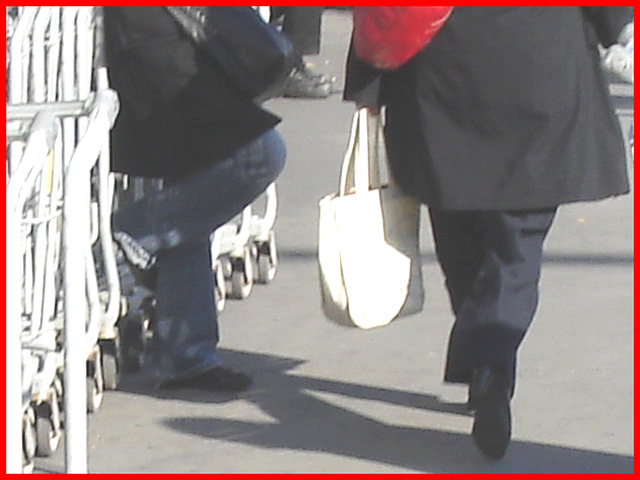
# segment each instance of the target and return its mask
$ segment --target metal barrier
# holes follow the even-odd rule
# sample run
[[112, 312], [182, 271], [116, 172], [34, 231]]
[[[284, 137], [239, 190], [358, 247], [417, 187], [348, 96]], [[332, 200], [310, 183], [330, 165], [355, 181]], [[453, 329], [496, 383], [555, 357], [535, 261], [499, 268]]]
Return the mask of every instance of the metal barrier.
[[[91, 220], [92, 215], [91, 184], [91, 169], [98, 163], [101, 196], [108, 196], [107, 189], [109, 131], [115, 120], [118, 106], [115, 91], [99, 92], [86, 131], [76, 148], [66, 171], [65, 182], [63, 242], [64, 246], [65, 338], [65, 412], [95, 411], [99, 406], [105, 383], [102, 355], [106, 353], [100, 349], [98, 341], [102, 339], [115, 340], [115, 324], [119, 315], [120, 296], [115, 259], [111, 245], [110, 222], [110, 203], [100, 204], [99, 224], [103, 258], [109, 285], [108, 301], [104, 310], [100, 297], [92, 249]], [[86, 416], [82, 415], [66, 417], [65, 431], [67, 472], [82, 473], [87, 470], [86, 457]], [[112, 366], [109, 375], [117, 375], [113, 368], [118, 366]], [[115, 378], [109, 378], [106, 383], [115, 383]], [[115, 360], [115, 354], [112, 352], [111, 365]]]
[[[54, 116], [39, 114], [33, 124], [24, 153], [7, 186], [7, 309], [6, 352], [7, 370], [6, 381], [7, 403], [7, 472], [16, 473], [29, 468], [37, 448], [38, 422], [34, 408], [46, 403], [53, 414], [57, 404], [56, 394], [61, 393], [56, 385], [58, 356], [55, 334], [55, 292], [51, 291], [55, 278], [55, 236], [60, 214], [51, 180], [54, 169], [52, 154], [57, 126]], [[50, 417], [51, 442], [56, 442], [59, 437], [60, 419]], [[47, 183], [41, 196], [43, 182]], [[44, 368], [37, 368], [41, 362]]]
[[7, 473], [17, 473], [33, 470], [33, 455], [49, 455], [56, 449], [60, 435], [60, 395], [64, 411], [65, 461], [67, 473], [87, 472], [87, 412], [98, 409], [104, 388], [115, 388], [117, 381], [117, 331], [115, 327], [121, 308], [121, 294], [110, 228], [113, 182], [109, 174], [109, 132], [118, 113], [118, 96], [108, 88], [106, 69], [100, 66], [98, 7], [7, 7], [7, 338], [6, 343], [7, 431], [6, 435]]

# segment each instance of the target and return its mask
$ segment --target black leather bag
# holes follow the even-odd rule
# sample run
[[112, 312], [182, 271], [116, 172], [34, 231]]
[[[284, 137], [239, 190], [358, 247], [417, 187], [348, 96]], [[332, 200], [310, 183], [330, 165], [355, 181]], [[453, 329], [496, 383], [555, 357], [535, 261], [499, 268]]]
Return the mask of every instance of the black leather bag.
[[257, 101], [262, 101], [278, 93], [281, 86], [293, 67], [293, 49], [289, 40], [274, 27], [264, 22], [257, 12], [250, 7], [231, 7], [190, 6], [186, 7], [165, 7], [191, 38], [215, 61], [221, 66], [232, 81], [249, 96]]

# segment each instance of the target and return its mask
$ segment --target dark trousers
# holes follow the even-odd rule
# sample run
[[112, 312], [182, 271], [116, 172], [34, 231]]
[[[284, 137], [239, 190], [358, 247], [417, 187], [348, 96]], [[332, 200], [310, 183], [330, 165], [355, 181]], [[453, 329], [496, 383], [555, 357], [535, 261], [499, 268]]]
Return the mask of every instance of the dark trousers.
[[455, 383], [469, 383], [474, 368], [486, 366], [504, 370], [515, 386], [516, 353], [533, 319], [538, 302], [538, 286], [540, 275], [543, 242], [552, 224], [556, 210], [507, 212], [503, 211], [450, 211], [429, 209], [438, 260], [446, 278], [446, 285], [456, 319], [450, 335], [444, 381]]
[[321, 19], [324, 7], [300, 7], [286, 6], [284, 7], [272, 7], [272, 16], [273, 20], [283, 17], [283, 32], [290, 40], [293, 46], [295, 54], [300, 61], [302, 60], [302, 55], [318, 54], [320, 51]]

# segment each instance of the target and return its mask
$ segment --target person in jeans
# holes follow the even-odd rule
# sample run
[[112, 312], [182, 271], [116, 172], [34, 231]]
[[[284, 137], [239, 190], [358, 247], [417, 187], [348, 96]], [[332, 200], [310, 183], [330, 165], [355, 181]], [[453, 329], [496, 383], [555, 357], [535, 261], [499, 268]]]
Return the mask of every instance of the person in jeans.
[[633, 7], [455, 7], [443, 27], [426, 47], [396, 71], [380, 71], [360, 60], [352, 49], [349, 54], [345, 98], [376, 111], [382, 105], [386, 106], [385, 136], [391, 173], [402, 189], [429, 207], [437, 257], [443, 271], [455, 320], [450, 335], [444, 377], [445, 382], [469, 384], [468, 408], [474, 412], [472, 437], [479, 450], [492, 460], [504, 457], [511, 438], [511, 399], [515, 390], [517, 352], [533, 320], [537, 306], [543, 244], [560, 204], [598, 200], [629, 192], [624, 142], [601, 67], [599, 46], [626, 45], [632, 36]]
[[104, 7], [105, 46], [111, 85], [119, 94], [121, 106], [112, 134], [112, 170], [136, 176], [164, 179], [164, 188], [116, 211], [112, 221], [114, 236], [128, 260], [138, 269], [152, 272], [155, 277], [156, 314], [148, 363], [160, 388], [196, 387], [216, 391], [241, 391], [251, 384], [251, 377], [221, 364], [217, 354], [219, 335], [209, 239], [212, 232], [240, 212], [274, 181], [283, 168], [286, 154], [284, 142], [274, 128], [279, 119], [256, 104], [229, 81], [218, 65], [200, 51], [164, 7]]

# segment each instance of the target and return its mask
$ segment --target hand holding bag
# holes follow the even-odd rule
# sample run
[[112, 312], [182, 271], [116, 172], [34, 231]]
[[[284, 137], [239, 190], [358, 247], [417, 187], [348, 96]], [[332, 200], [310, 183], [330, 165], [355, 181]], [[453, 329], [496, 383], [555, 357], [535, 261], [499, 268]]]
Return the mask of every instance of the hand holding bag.
[[[369, 141], [368, 113], [366, 109], [359, 109], [354, 116], [350, 140], [342, 167], [339, 193], [324, 197], [319, 204], [319, 269], [323, 311], [328, 318], [341, 324], [367, 329], [385, 325], [398, 316], [415, 313], [422, 310], [424, 297], [422, 284], [418, 237], [419, 221], [419, 205], [416, 200], [403, 194], [396, 185], [380, 186], [377, 142], [370, 156]], [[380, 127], [374, 132], [377, 138], [380, 134]]]

